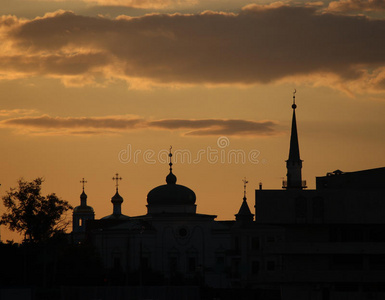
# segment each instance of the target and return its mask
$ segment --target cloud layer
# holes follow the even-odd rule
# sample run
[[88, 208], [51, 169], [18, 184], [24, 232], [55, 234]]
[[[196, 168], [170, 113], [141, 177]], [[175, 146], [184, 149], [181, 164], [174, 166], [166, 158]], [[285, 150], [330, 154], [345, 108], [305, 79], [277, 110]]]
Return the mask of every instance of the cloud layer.
[[239, 14], [214, 12], [206, 12], [199, 14], [153, 14], [135, 18], [124, 16], [114, 19], [79, 16], [71, 12], [61, 11], [31, 20], [20, 20], [14, 17], [3, 17], [0, 22], [0, 39], [4, 46], [0, 53], [0, 78], [14, 78], [26, 76], [44, 76], [61, 78], [66, 84], [79, 85], [122, 78], [132, 84], [206, 84], [211, 85], [268, 83], [283, 80], [306, 80], [316, 84], [325, 84], [324, 78], [328, 77], [327, 84], [348, 89], [367, 89], [382, 91], [385, 61], [385, 20], [376, 20], [361, 16], [346, 16], [327, 13], [319, 13], [315, 7], [294, 7], [278, 4], [268, 6], [248, 5]]
[[240, 136], [270, 136], [279, 134], [276, 128], [278, 123], [271, 121], [261, 121], [230, 119], [202, 119], [198, 120], [184, 119], [173, 119], [153, 120], [149, 121], [136, 117], [122, 117], [118, 116], [106, 117], [84, 117], [78, 118], [70, 117], [66, 118], [43, 115], [35, 117], [23, 117], [11, 118], [0, 121], [0, 127], [16, 129], [20, 133], [27, 134], [50, 135], [84, 135], [107, 134], [119, 133], [127, 131], [146, 129], [174, 131], [176, 130], [181, 131], [186, 135], [197, 136], [217, 135]]
[[340, 12], [351, 12], [374, 11], [384, 11], [385, 9], [385, 1], [383, 0], [343, 0], [339, 1], [333, 1], [329, 3], [328, 9], [329, 11]]

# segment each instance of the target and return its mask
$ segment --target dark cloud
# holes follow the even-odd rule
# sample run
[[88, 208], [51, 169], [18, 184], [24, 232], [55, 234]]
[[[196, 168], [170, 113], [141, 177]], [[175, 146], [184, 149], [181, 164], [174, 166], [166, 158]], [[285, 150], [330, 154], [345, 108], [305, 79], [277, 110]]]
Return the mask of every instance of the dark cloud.
[[375, 20], [360, 16], [346, 16], [327, 13], [319, 13], [315, 7], [293, 7], [275, 4], [270, 6], [248, 5], [240, 14], [209, 12], [198, 14], [154, 14], [135, 18], [123, 16], [113, 20], [111, 19], [80, 16], [70, 12], [57, 12], [35, 20], [24, 22], [8, 31], [8, 38], [16, 44], [15, 51], [18, 55], [3, 57], [4, 62], [0, 64], [1, 68], [22, 70], [32, 73], [37, 72], [44, 75], [68, 75], [72, 76], [98, 73], [108, 77], [142, 80], [158, 83], [205, 84], [246, 84], [274, 82], [281, 79], [319, 74], [333, 74], [342, 81], [355, 81], [370, 75], [365, 70], [375, 70], [385, 65], [385, 20]]
[[35, 54], [26, 56], [22, 55], [2, 56], [0, 63], [1, 70], [5, 70], [23, 73], [42, 75], [46, 74], [55, 75], [77, 75], [86, 74], [92, 70], [96, 70], [101, 66], [105, 66], [108, 62], [108, 56], [100, 53], [69, 53], [71, 54], [49, 55], [44, 55], [44, 56]]
[[277, 123], [272, 121], [256, 121], [233, 119], [209, 119], [195, 120], [173, 119], [168, 120], [162, 120], [149, 122], [148, 125], [151, 127], [167, 129], [173, 130], [178, 129], [193, 129], [185, 135], [193, 135], [197, 136], [208, 135], [256, 135], [260, 136], [265, 135], [273, 135], [277, 134], [276, 127]]
[[4, 128], [15, 128], [24, 133], [31, 133], [43, 135], [58, 135], [62, 134], [69, 135], [84, 135], [109, 134], [123, 131], [145, 129], [187, 131], [186, 135], [199, 136], [213, 135], [264, 136], [275, 135], [279, 133], [276, 129], [277, 123], [273, 121], [260, 121], [229, 119], [203, 119], [199, 120], [177, 119], [168, 119], [149, 121], [139, 118], [109, 117], [97, 117], [68, 118], [43, 116], [37, 117], [26, 117], [12, 118], [0, 121], [0, 126]]
[[132, 119], [116, 117], [86, 117], [76, 118], [72, 117], [68, 118], [55, 117], [45, 116], [33, 117], [26, 117], [14, 118], [1, 121], [0, 124], [4, 127], [17, 127], [35, 129], [45, 129], [49, 130], [54, 129], [62, 129], [85, 128], [114, 129], [122, 130], [133, 129], [143, 121], [139, 119]]
[[329, 3], [328, 9], [329, 11], [340, 12], [351, 12], [374, 11], [384, 11], [385, 9], [385, 1], [383, 0], [344, 0], [340, 1], [333, 1]]

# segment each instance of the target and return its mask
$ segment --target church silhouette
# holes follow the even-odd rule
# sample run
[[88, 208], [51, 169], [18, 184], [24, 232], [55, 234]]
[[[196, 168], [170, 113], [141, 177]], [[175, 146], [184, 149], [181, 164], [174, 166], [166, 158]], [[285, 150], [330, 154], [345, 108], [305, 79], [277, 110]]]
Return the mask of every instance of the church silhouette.
[[295, 96], [294, 92], [289, 153], [286, 163], [287, 175], [279, 190], [264, 190], [261, 185], [255, 192], [254, 215], [251, 211], [246, 194], [246, 179], [244, 179], [244, 197], [240, 201], [240, 208], [234, 220], [216, 221], [216, 215], [196, 213], [196, 195], [191, 189], [178, 183], [173, 169], [171, 148], [169, 155], [169, 173], [166, 177], [166, 184], [154, 188], [147, 194], [147, 214], [139, 216], [126, 216], [122, 212], [123, 199], [118, 190], [120, 177], [116, 173], [116, 193], [111, 199], [113, 206], [112, 214], [95, 221], [93, 208], [87, 205], [87, 196], [84, 191], [84, 178], [80, 205], [74, 209], [72, 239], [74, 244], [89, 244], [96, 248], [105, 268], [109, 270], [108, 281], [119, 288], [121, 293], [128, 296], [135, 292], [134, 285], [141, 287], [141, 292], [154, 299], [170, 299], [160, 287], [185, 286], [183, 290], [172, 290], [181, 297], [173, 299], [200, 299], [198, 286], [215, 289], [219, 299], [294, 299], [298, 300], [367, 299], [385, 299], [385, 167], [348, 173], [338, 170], [316, 178], [316, 189], [307, 189], [306, 182], [302, 178], [302, 163], [298, 138]]

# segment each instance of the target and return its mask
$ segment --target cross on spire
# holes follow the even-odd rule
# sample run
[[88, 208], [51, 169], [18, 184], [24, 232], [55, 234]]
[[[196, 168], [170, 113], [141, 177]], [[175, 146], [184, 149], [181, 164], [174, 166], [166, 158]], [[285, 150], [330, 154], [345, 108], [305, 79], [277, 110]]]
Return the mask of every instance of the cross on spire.
[[119, 181], [120, 180], [122, 180], [122, 178], [118, 176], [120, 175], [117, 173], [116, 172], [115, 177], [111, 178], [116, 181], [116, 191], [118, 191]]
[[245, 176], [243, 180], [242, 180], [244, 184], [244, 199], [246, 199], [246, 186], [248, 182], [246, 179], [246, 178]]
[[84, 193], [85, 183], [86, 183], [88, 182], [84, 180], [86, 179], [82, 178], [83, 179], [79, 182], [82, 183], [82, 189]]

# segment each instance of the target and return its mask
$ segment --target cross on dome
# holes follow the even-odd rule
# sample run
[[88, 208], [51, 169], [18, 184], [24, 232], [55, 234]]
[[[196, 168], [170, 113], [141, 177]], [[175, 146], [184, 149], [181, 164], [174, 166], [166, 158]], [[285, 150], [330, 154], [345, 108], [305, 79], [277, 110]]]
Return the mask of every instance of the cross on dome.
[[118, 191], [119, 184], [119, 180], [122, 180], [122, 178], [118, 176], [120, 175], [117, 173], [116, 172], [115, 177], [111, 178], [116, 181], [116, 191]]
[[84, 193], [85, 183], [86, 183], [88, 182], [84, 180], [86, 179], [82, 178], [83, 179], [79, 182], [82, 183], [82, 189]]

